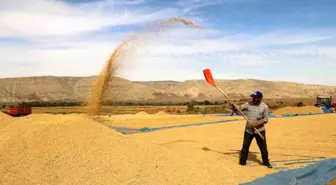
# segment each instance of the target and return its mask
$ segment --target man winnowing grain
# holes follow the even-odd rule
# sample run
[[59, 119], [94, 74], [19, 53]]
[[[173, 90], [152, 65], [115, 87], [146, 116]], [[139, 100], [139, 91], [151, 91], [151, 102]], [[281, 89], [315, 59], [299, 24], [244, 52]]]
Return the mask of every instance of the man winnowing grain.
[[[261, 152], [263, 164], [269, 168], [272, 168], [272, 165], [269, 163], [267, 146], [266, 141], [266, 137], [264, 124], [268, 123], [268, 107], [265, 103], [261, 102], [263, 95], [261, 92], [257, 91], [255, 93], [250, 95], [252, 97], [252, 101], [247, 102], [237, 107], [241, 110], [246, 110], [247, 114], [247, 117], [251, 124], [246, 123], [244, 135], [243, 145], [240, 153], [239, 164], [245, 166], [248, 157], [249, 149], [251, 142], [255, 137], [259, 148]], [[255, 128], [259, 131], [264, 138], [264, 141], [253, 128]]]

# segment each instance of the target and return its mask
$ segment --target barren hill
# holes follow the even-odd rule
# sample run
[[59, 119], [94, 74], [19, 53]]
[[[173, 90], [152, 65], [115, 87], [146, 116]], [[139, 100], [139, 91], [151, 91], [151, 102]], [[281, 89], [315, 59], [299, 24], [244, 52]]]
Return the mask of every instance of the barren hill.
[[[0, 102], [40, 101], [86, 101], [93, 83], [97, 76], [85, 77], [64, 77], [44, 76], [42, 77], [34, 77], [8, 78], [0, 79]], [[121, 78], [115, 77], [109, 85], [109, 89], [107, 93], [106, 100], [123, 101], [169, 101], [204, 100], [223, 100], [222, 96], [217, 90], [206, 83], [205, 80], [188, 80], [183, 82], [171, 81], [134, 82]], [[246, 98], [252, 92], [256, 90], [262, 91], [265, 95], [265, 98], [283, 98], [314, 97], [319, 94], [336, 95], [336, 86], [329, 86], [302, 84], [291, 82], [279, 82], [248, 79], [242, 79], [238, 80], [216, 80], [218, 85], [232, 98]]]

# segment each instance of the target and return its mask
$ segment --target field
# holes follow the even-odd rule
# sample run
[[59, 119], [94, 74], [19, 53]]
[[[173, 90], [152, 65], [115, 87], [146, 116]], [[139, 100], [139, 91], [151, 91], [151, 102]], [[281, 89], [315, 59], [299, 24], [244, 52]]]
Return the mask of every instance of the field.
[[[16, 119], [0, 113], [0, 153], [1, 159], [0, 170], [4, 172], [0, 176], [0, 184], [129, 184], [237, 184], [251, 181], [257, 178], [283, 170], [306, 166], [318, 161], [336, 157], [335, 133], [336, 127], [336, 114], [328, 114], [280, 118], [270, 118], [270, 122], [266, 126], [267, 132], [266, 136], [270, 159], [275, 168], [269, 169], [261, 165], [261, 158], [259, 150], [254, 139], [251, 145], [248, 163], [245, 167], [238, 165], [239, 150], [241, 149], [245, 123], [242, 117], [236, 116], [196, 115], [169, 115], [162, 112], [150, 115], [144, 112], [111, 116], [105, 115], [92, 119], [84, 114], [53, 115], [43, 113], [43, 111], [74, 111], [70, 108], [36, 109], [42, 111], [38, 114], [34, 114]], [[170, 126], [198, 124], [197, 123], [219, 122], [215, 124], [207, 124], [199, 126], [179, 127], [153, 130], [149, 132], [136, 132], [126, 135], [118, 133], [111, 127], [125, 127], [139, 129], [144, 127], [155, 128]], [[139, 110], [144, 107], [128, 107], [130, 111]], [[226, 120], [232, 121], [219, 123]]]
[[[336, 185], [336, 101], [336, 87], [331, 74], [336, 65], [334, 28], [335, 11], [324, 2], [320, 4], [297, 1], [299, 9], [285, 1], [273, 2], [259, 1], [247, 4], [242, 1], [203, 1], [199, 0], [179, 1], [128, 1], [42, 0], [33, 4], [29, 1], [5, 1], [1, 3], [0, 34], [2, 65], [0, 82], [0, 185], [211, 185], [306, 185], [317, 184]], [[247, 124], [254, 128], [265, 123], [266, 132], [261, 131], [265, 138], [254, 137], [248, 152], [246, 143], [250, 135], [246, 131]], [[253, 102], [261, 96], [268, 109], [263, 105], [248, 105], [245, 110], [236, 111], [232, 104], [241, 105], [250, 100], [252, 92]], [[241, 150], [249, 154], [245, 165], [241, 159]], [[188, 17], [201, 23], [196, 23], [181, 17]], [[316, 73], [317, 69], [324, 69], [322, 73]], [[269, 162], [265, 157], [267, 147]], [[24, 22], [23, 16], [28, 18], [29, 22]]]
[[[155, 113], [160, 111], [169, 109], [173, 110], [175, 109], [179, 110], [184, 111], [186, 110], [186, 106], [103, 106], [100, 112], [100, 114], [104, 115], [113, 114], [134, 114], [141, 111], [146, 111], [150, 113]], [[63, 114], [82, 113], [86, 113], [87, 108], [84, 106], [56, 106], [54, 107], [32, 107], [32, 112], [35, 114]], [[4, 108], [0, 109], [3, 111], [8, 111], [8, 109]]]
[[[112, 114], [134, 114], [138, 112], [145, 111], [150, 114], [154, 114], [160, 111], [164, 111], [169, 113], [178, 114], [210, 114], [231, 113], [231, 108], [227, 102], [222, 102], [218, 105], [195, 105], [193, 110], [187, 112], [187, 105], [174, 105], [152, 106], [103, 106], [99, 114], [105, 115]], [[316, 102], [316, 98], [284, 98], [280, 99], [265, 99], [264, 101], [269, 107], [271, 112], [279, 108], [288, 106], [295, 107], [300, 101], [307, 105], [313, 106]], [[53, 114], [61, 114], [82, 113], [86, 113], [86, 107], [82, 106], [58, 106], [52, 107], [33, 107], [33, 113], [38, 114], [42, 113]], [[239, 104], [243, 103], [247, 100], [234, 100], [235, 104]], [[7, 111], [6, 107], [1, 109], [1, 111]]]

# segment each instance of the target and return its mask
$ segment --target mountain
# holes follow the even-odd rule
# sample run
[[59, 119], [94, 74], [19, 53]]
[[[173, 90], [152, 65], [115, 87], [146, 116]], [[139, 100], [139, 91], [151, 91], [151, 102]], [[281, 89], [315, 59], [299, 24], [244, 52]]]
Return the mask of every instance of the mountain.
[[[82, 77], [65, 77], [44, 76], [40, 77], [5, 78], [0, 79], [0, 102], [42, 101], [87, 101], [92, 85], [98, 76]], [[106, 94], [105, 100], [124, 101], [135, 101], [139, 102], [148, 101], [179, 101], [198, 100], [202, 101], [207, 100], [215, 101], [224, 99], [220, 92], [205, 82], [205, 80], [188, 80], [183, 82], [171, 81], [147, 81], [145, 82], [131, 81], [115, 76], [109, 84], [109, 88]], [[290, 82], [267, 81], [263, 80], [247, 79], [240, 79], [238, 80], [216, 80], [217, 85], [232, 98], [237, 99], [245, 98], [254, 91], [258, 90], [264, 93], [265, 98], [273, 99], [276, 98], [303, 98], [314, 97], [321, 94], [332, 95], [336, 95], [336, 86], [315, 85]]]

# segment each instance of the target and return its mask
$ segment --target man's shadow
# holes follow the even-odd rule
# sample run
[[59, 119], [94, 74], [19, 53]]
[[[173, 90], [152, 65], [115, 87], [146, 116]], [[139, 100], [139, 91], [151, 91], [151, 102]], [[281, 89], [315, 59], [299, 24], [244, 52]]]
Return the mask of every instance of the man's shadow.
[[[209, 151], [218, 153], [224, 155], [235, 156], [239, 157], [240, 155], [240, 150], [229, 150], [234, 152], [222, 152], [210, 149], [206, 147], [203, 147], [202, 150], [205, 151]], [[258, 160], [256, 154], [260, 154], [257, 152], [249, 152], [248, 157], [248, 159], [246, 160], [251, 161], [257, 163], [261, 165], [263, 164], [261, 160], [260, 162], [259, 158]]]

